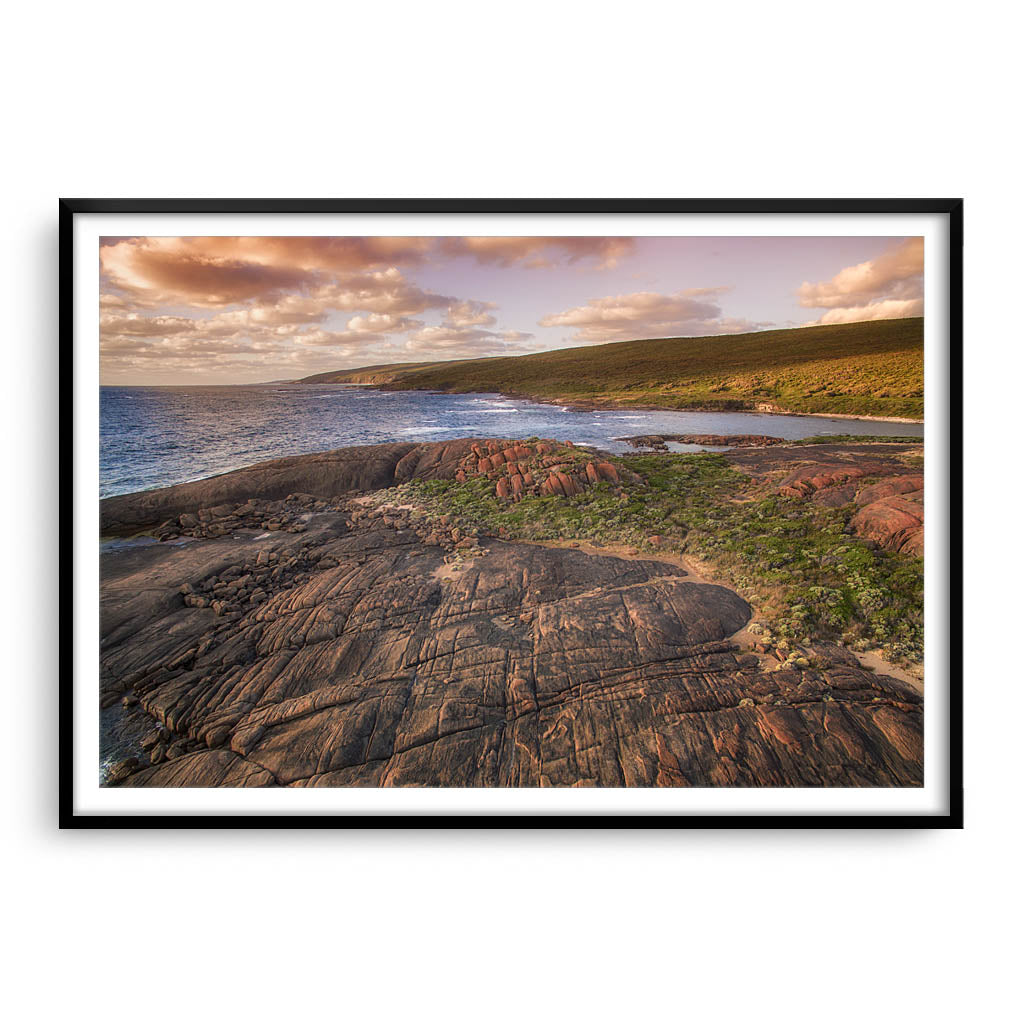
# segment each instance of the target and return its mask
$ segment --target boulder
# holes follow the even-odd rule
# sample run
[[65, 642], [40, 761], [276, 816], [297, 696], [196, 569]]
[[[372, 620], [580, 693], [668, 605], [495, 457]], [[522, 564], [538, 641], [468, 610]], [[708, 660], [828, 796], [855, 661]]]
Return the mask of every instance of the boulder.
[[924, 508], [922, 502], [903, 495], [892, 495], [873, 502], [862, 508], [851, 520], [851, 526], [857, 535], [874, 541], [886, 549], [920, 557], [924, 552]]

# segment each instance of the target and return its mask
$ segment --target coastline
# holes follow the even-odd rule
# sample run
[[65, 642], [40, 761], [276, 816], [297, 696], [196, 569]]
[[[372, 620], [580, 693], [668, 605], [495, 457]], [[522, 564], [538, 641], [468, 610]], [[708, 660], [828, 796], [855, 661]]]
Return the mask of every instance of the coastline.
[[377, 384], [356, 384], [342, 383], [334, 386], [348, 387], [353, 386], [389, 392], [416, 391], [439, 395], [482, 395], [495, 394], [508, 399], [529, 401], [538, 404], [562, 407], [576, 411], [599, 411], [604, 410], [654, 412], [729, 414], [793, 416], [829, 419], [842, 419], [884, 423], [923, 424], [924, 418], [894, 417], [846, 413], [841, 411], [821, 412], [803, 412], [776, 407], [768, 408], [725, 408], [707, 405], [681, 408], [662, 404], [640, 403], [628, 403], [612, 399], [588, 399], [550, 398], [517, 391], [476, 392], [428, 388], [415, 388]]

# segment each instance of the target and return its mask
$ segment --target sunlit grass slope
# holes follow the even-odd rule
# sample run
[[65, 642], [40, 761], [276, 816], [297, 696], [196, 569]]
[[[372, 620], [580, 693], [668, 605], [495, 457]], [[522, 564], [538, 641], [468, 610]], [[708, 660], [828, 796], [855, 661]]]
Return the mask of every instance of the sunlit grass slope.
[[378, 383], [392, 389], [429, 389], [452, 392], [497, 392], [565, 402], [583, 401], [607, 406], [648, 406], [675, 409], [751, 410], [761, 407], [780, 411], [923, 418], [923, 319], [913, 318], [770, 331], [713, 337], [643, 340], [573, 348], [522, 356], [370, 368], [319, 375], [309, 381]]

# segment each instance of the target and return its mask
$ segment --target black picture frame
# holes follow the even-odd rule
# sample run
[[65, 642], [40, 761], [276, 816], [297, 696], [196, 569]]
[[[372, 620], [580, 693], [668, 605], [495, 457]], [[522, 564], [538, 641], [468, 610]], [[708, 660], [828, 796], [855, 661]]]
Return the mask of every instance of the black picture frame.
[[146, 814], [133, 816], [76, 814], [74, 807], [73, 638], [75, 610], [73, 572], [62, 570], [59, 597], [59, 779], [58, 826], [63, 829], [102, 828], [448, 828], [666, 827], [679, 828], [962, 828], [964, 824], [963, 759], [963, 200], [959, 198], [643, 199], [552, 198], [542, 199], [255, 199], [68, 198], [59, 200], [59, 357], [60, 514], [59, 557], [61, 567], [73, 567], [73, 500], [75, 408], [73, 389], [74, 317], [74, 227], [76, 214], [173, 214], [610, 214], [936, 214], [948, 217], [949, 259], [948, 301], [950, 406], [949, 411], [949, 667], [948, 798], [944, 814], [759, 814], [457, 815], [180, 815]]

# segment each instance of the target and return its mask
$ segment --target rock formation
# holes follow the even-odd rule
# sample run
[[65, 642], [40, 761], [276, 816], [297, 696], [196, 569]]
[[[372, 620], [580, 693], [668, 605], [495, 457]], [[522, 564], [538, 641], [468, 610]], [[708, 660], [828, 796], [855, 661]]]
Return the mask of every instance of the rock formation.
[[190, 483], [108, 498], [100, 501], [100, 530], [102, 535], [122, 535], [199, 510], [241, 505], [250, 499], [281, 500], [294, 493], [304, 493], [318, 499], [385, 488], [410, 479], [448, 478], [454, 475], [454, 464], [464, 457], [476, 440], [463, 440], [430, 444], [398, 443], [351, 447], [273, 460]]
[[766, 435], [665, 434], [663, 435], [642, 435], [622, 437], [615, 439], [626, 443], [635, 448], [651, 448], [657, 450], [668, 450], [668, 442], [709, 447], [765, 447], [787, 443], [785, 439]]
[[837, 507], [853, 503], [861, 507], [851, 521], [853, 532], [889, 550], [922, 557], [924, 550], [924, 478], [919, 469], [900, 461], [899, 457], [914, 448], [910, 444], [865, 444], [851, 451], [850, 446], [832, 445], [777, 449], [769, 453], [730, 453], [729, 460], [745, 471], [772, 481], [771, 486], [780, 496], [807, 498], [826, 507]]
[[[509, 443], [470, 441], [436, 445], [394, 445], [278, 461], [223, 477], [106, 502], [106, 526], [148, 523], [179, 538], [167, 544], [116, 545], [101, 558], [101, 680], [110, 786], [888, 786], [922, 784], [921, 698], [908, 684], [866, 671], [843, 649], [822, 645], [782, 670], [770, 672], [729, 638], [749, 621], [749, 606], [729, 588], [690, 581], [677, 564], [466, 536], [453, 524], [425, 522], [412, 510], [369, 507], [355, 495], [402, 479], [447, 477], [473, 469], [514, 490], [516, 475], [493, 468], [554, 456], [557, 452], [507, 452]], [[603, 480], [599, 457], [580, 460], [586, 487], [589, 467]]]

